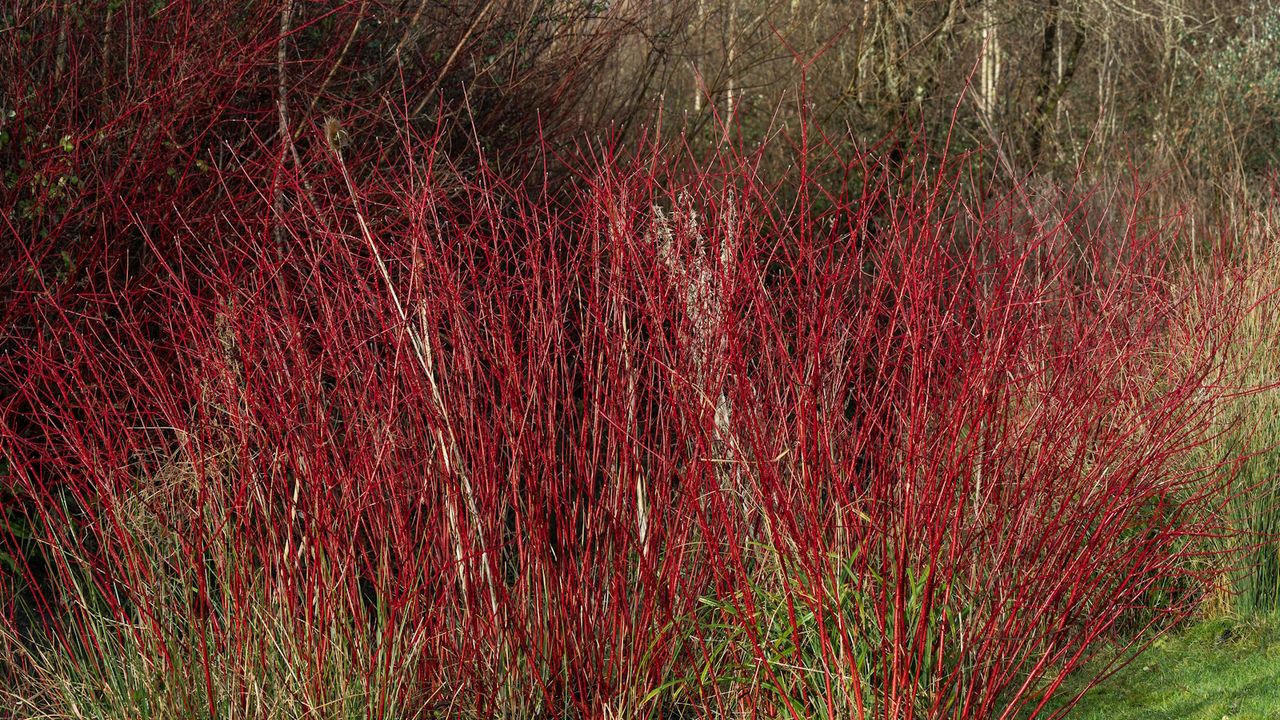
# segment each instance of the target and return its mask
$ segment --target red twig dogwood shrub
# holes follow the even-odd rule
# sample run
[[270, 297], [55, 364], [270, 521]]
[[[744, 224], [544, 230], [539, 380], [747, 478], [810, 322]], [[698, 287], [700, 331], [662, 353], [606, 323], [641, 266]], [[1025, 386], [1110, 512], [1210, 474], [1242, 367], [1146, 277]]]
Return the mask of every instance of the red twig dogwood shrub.
[[10, 332], [3, 380], [16, 390], [0, 416], [9, 487], [41, 502], [27, 507], [5, 545], [37, 544], [8, 599], [14, 671], [35, 688], [30, 707], [99, 715], [377, 717], [1007, 717], [1041, 708], [1063, 677], [1114, 638], [1130, 644], [1190, 612], [1203, 588], [1194, 557], [1229, 477], [1187, 463], [1188, 450], [1207, 440], [1216, 344], [1232, 331], [1233, 316], [1177, 312], [1192, 292], [1163, 258], [1169, 233], [1134, 222], [1106, 236], [1071, 212], [1052, 225], [1025, 221], [1020, 204], [970, 201], [957, 187], [964, 160], [919, 158], [905, 167], [884, 167], [865, 154], [827, 156], [817, 174], [802, 143], [794, 176], [770, 185], [738, 154], [685, 174], [667, 170], [660, 149], [577, 158], [571, 187], [553, 197], [495, 172], [449, 173], [438, 145], [402, 136], [399, 160], [357, 168], [333, 134], [312, 138], [288, 192], [291, 213], [229, 207], [213, 241], [177, 226], [146, 288], [125, 284], [71, 298], [36, 290], [24, 296], [35, 323]]
[[[307, 154], [326, 141], [315, 129], [330, 120], [356, 174], [397, 152], [396, 129], [404, 125], [434, 133], [459, 163], [481, 145], [490, 161], [519, 165], [538, 162], [544, 143], [559, 147], [598, 117], [623, 117], [631, 90], [599, 88], [594, 76], [647, 10], [647, 2], [607, 3], [554, 0], [416, 0], [409, 2], [326, 0], [149, 1], [137, 0], [18, 0], [0, 9], [0, 167], [0, 218], [23, 243], [4, 237], [0, 253], [20, 256], [1, 270], [0, 290], [31, 288], [29, 268], [38, 269], [49, 283], [111, 288], [144, 276], [153, 268], [148, 244], [169, 254], [174, 236], [195, 231], [206, 243], [246, 228], [243, 221], [267, 222], [280, 243], [286, 236], [271, 219], [299, 215], [301, 203], [291, 190]], [[310, 166], [309, 183], [342, 182]], [[578, 103], [590, 92], [591, 111]]]

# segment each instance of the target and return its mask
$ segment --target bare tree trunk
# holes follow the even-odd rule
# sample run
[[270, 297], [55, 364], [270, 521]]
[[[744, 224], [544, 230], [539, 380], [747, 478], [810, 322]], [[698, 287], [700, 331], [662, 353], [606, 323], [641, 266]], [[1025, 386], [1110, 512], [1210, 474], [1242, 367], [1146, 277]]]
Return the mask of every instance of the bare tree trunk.
[[[691, 61], [692, 67], [692, 103], [695, 116], [700, 114], [702, 110], [702, 76], [697, 54]], [[704, 28], [705, 18], [705, 0], [698, 0], [696, 17], [695, 34]], [[702, 52], [705, 48], [703, 43], [698, 42], [698, 38], [692, 37], [690, 43], [698, 53]]]
[[1065, 57], [1062, 50], [1062, 15], [1059, 0], [1049, 0], [1045, 13], [1042, 36], [1039, 73], [1037, 87], [1028, 135], [1028, 166], [1034, 168], [1041, 159], [1045, 130], [1051, 116], [1055, 115], [1059, 102], [1075, 73], [1077, 62], [1085, 40], [1085, 33], [1078, 28], [1071, 46]]
[[885, 47], [884, 74], [888, 91], [891, 98], [896, 99], [900, 97], [900, 81], [898, 64], [901, 58], [902, 50], [898, 38], [898, 27], [896, 22], [891, 16], [883, 19], [883, 31]]
[[[291, 31], [293, 0], [284, 0], [281, 6], [277, 44], [276, 69], [277, 75], [277, 100], [279, 127], [279, 139], [281, 146], [278, 161], [277, 174], [283, 171], [291, 142], [287, 103], [287, 74], [286, 69], [288, 37]], [[282, 222], [284, 203], [283, 187], [278, 181], [273, 200], [274, 238], [278, 249], [284, 246], [284, 226]]]
[[1101, 59], [1098, 65], [1098, 105], [1096, 126], [1097, 148], [1099, 155], [1105, 157], [1111, 137], [1114, 120], [1111, 105], [1114, 98], [1114, 80], [1110, 71], [1113, 60], [1113, 32], [1111, 15], [1108, 8], [1102, 24], [1103, 37]]
[[110, 46], [115, 16], [115, 8], [108, 4], [105, 15], [101, 37], [101, 63], [100, 87], [105, 93], [111, 74], [111, 57]]
[[862, 11], [862, 16], [857, 39], [856, 81], [856, 98], [859, 105], [866, 102], [866, 87], [867, 67], [870, 57], [871, 38], [868, 37], [868, 31], [873, 30], [871, 23], [874, 0], [864, 0]]
[[733, 114], [735, 102], [735, 71], [734, 64], [736, 59], [737, 31], [737, 16], [738, 4], [737, 0], [728, 0], [727, 15], [727, 34], [725, 47], [726, 87], [725, 115], [726, 135], [729, 121]]
[[66, 67], [67, 57], [68, 36], [70, 31], [71, 15], [70, 8], [61, 8], [55, 5], [56, 10], [62, 10], [62, 16], [59, 21], [59, 30], [55, 53], [55, 60], [54, 77], [57, 84], [62, 85], [63, 75]]
[[1000, 53], [1001, 55], [998, 27], [990, 2], [982, 5], [982, 26], [981, 35], [982, 41], [980, 69], [980, 109], [986, 122], [994, 127], [996, 110], [998, 103], [998, 92], [1001, 70]]

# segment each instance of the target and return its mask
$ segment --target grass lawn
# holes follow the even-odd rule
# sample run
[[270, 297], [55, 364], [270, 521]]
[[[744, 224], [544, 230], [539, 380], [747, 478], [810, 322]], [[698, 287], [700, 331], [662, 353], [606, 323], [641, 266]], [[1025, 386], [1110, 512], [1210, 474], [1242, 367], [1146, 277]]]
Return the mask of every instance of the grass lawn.
[[1280, 720], [1280, 623], [1256, 621], [1244, 622], [1227, 617], [1204, 622], [1178, 634], [1161, 639], [1128, 666], [1089, 692], [1068, 716], [1074, 720]]

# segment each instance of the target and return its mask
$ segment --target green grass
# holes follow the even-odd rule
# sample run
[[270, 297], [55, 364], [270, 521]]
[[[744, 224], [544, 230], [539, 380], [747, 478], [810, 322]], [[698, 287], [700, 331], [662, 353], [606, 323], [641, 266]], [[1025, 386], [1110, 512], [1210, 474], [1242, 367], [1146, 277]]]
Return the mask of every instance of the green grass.
[[[1280, 622], [1259, 620], [1245, 622], [1226, 617], [1206, 621], [1174, 635], [1161, 639], [1129, 665], [1087, 693], [1076, 708], [1067, 715], [1068, 720], [1280, 720]], [[1080, 685], [1067, 685], [1062, 695], [1072, 696]], [[1088, 674], [1088, 668], [1078, 675], [1080, 684]]]

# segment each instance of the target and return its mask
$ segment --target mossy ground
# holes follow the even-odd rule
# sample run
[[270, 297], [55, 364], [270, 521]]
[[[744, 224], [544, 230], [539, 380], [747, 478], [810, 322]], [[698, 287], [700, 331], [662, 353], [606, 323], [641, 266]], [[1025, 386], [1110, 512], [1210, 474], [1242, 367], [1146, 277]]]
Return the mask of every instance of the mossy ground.
[[[1090, 691], [1068, 715], [1068, 720], [1280, 720], [1280, 621], [1242, 620], [1225, 617], [1209, 620], [1159, 640], [1127, 666]], [[1062, 695], [1069, 697], [1078, 686], [1068, 686]], [[1089, 674], [1079, 673], [1080, 681]]]

